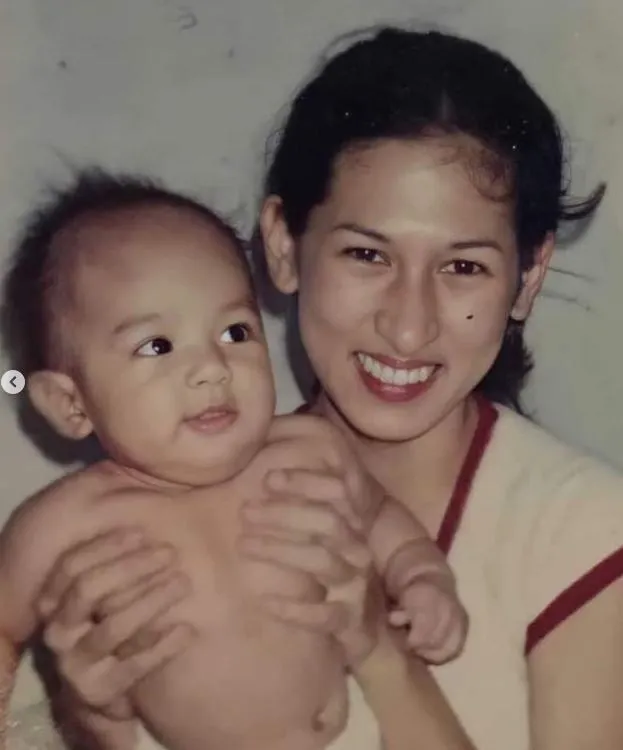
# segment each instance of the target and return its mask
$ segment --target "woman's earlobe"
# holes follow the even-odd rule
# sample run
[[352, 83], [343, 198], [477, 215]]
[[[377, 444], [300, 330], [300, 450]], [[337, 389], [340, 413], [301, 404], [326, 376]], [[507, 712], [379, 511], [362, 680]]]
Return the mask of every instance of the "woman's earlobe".
[[28, 377], [27, 384], [29, 397], [34, 407], [61, 436], [74, 440], [81, 440], [91, 434], [93, 430], [93, 426], [85, 411], [77, 386], [71, 377], [63, 373], [52, 371], [38, 371]]
[[555, 247], [555, 233], [549, 233], [535, 253], [534, 263], [530, 269], [522, 273], [520, 284], [513, 307], [511, 311], [511, 316], [518, 321], [525, 321], [531, 312], [534, 302], [542, 287]]
[[296, 248], [295, 243], [287, 227], [283, 213], [281, 199], [277, 196], [269, 196], [265, 201], [260, 214], [260, 227], [266, 260], [267, 267], [272, 281], [279, 291], [285, 294], [292, 294], [298, 290], [298, 273], [296, 259]]

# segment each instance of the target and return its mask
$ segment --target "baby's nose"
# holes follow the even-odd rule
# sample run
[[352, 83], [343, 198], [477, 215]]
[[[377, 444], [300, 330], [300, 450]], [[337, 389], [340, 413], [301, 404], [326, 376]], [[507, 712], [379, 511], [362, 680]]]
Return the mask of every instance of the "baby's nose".
[[191, 367], [188, 374], [188, 382], [191, 387], [198, 387], [204, 385], [223, 385], [231, 382], [231, 371], [225, 358], [218, 347], [215, 347], [203, 352], [197, 357], [196, 361]]

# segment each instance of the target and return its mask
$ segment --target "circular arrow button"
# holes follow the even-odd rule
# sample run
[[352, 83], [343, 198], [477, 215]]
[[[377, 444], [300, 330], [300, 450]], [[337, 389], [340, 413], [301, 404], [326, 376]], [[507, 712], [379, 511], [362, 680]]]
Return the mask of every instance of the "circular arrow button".
[[25, 388], [25, 377], [19, 370], [9, 370], [4, 373], [0, 379], [0, 385], [7, 394], [14, 395], [18, 394]]

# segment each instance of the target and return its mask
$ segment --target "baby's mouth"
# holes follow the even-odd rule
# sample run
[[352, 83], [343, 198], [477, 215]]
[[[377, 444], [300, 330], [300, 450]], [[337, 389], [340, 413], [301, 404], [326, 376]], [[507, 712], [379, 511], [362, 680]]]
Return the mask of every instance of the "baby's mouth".
[[185, 420], [186, 424], [196, 431], [208, 434], [212, 434], [220, 432], [231, 426], [238, 419], [238, 413], [234, 408], [224, 405], [210, 407], [199, 413]]

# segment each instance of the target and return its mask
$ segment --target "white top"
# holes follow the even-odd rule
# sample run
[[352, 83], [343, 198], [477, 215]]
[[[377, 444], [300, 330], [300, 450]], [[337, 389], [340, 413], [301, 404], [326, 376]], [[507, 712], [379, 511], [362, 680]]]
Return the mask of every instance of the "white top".
[[439, 544], [447, 551], [458, 581], [459, 592], [470, 616], [470, 632], [464, 653], [455, 662], [433, 669], [438, 682], [478, 750], [529, 750], [528, 690], [526, 654], [559, 624], [623, 574], [623, 478], [611, 468], [557, 440], [538, 426], [508, 409], [480, 401], [480, 423], [440, 532]]

